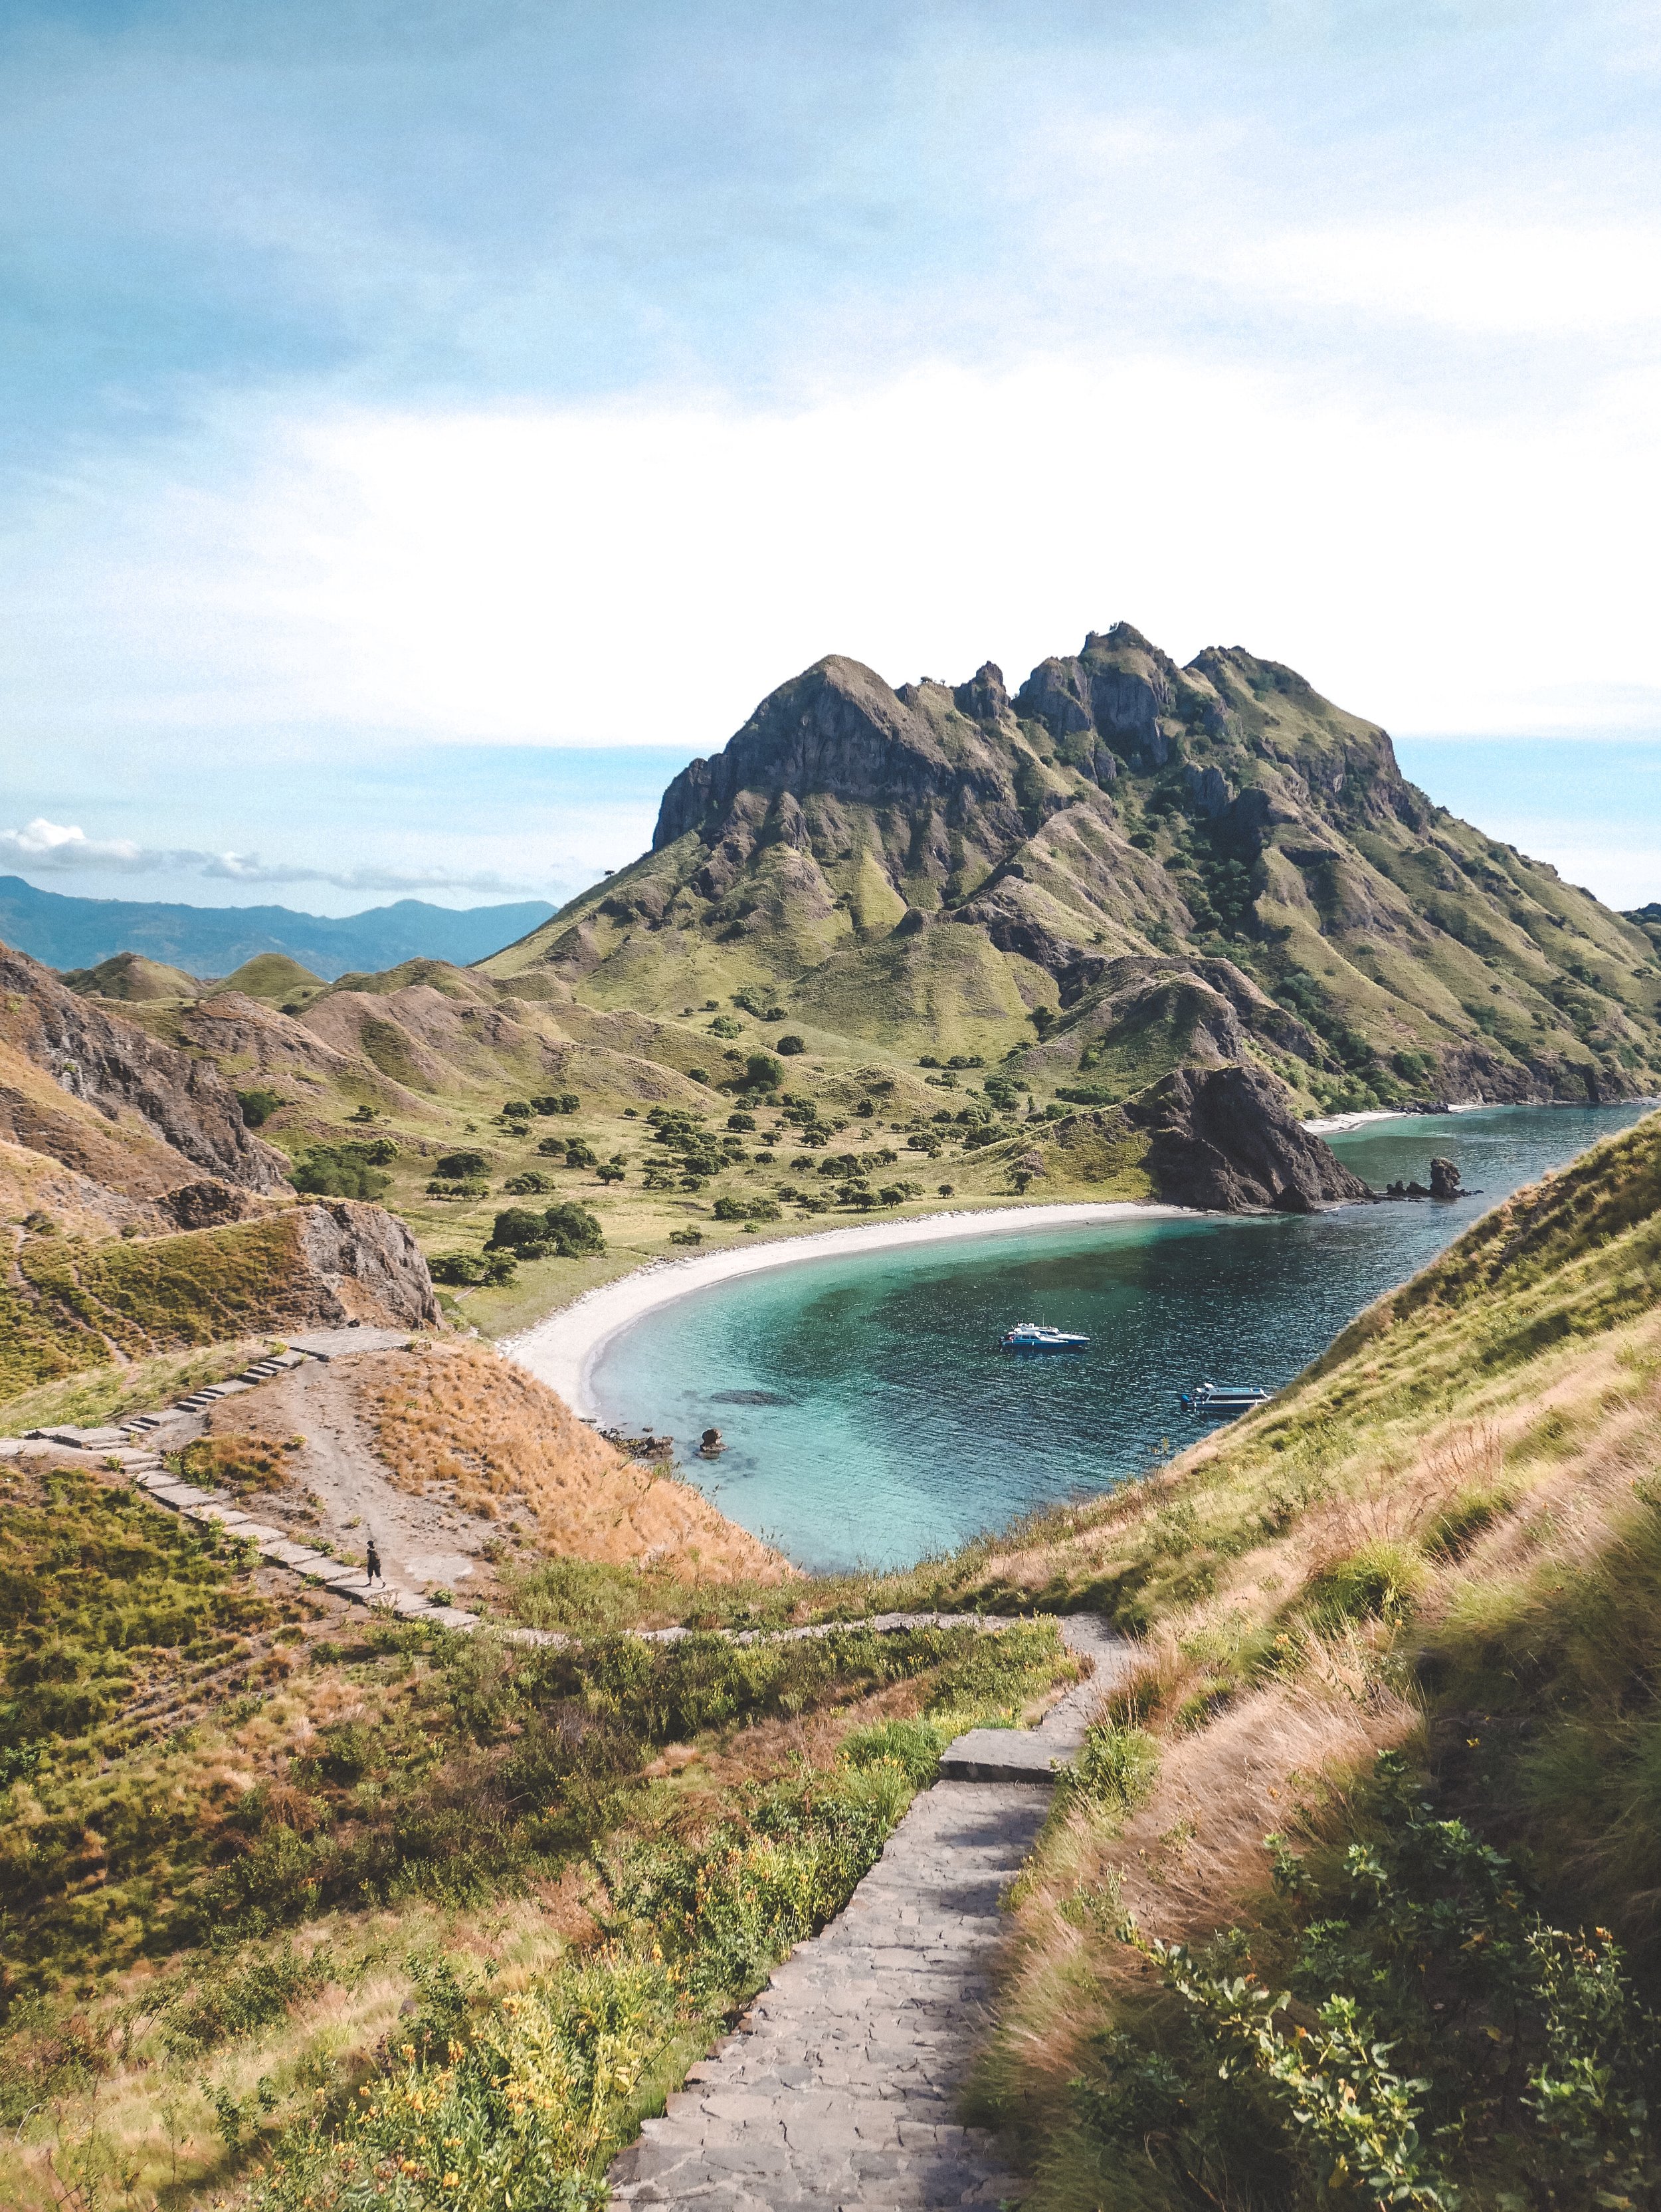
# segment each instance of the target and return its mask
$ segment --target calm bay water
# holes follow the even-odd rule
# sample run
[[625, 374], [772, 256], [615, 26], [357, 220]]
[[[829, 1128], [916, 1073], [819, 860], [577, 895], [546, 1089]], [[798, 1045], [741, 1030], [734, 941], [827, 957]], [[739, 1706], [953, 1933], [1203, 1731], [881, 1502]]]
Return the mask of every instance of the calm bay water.
[[[902, 1565], [1035, 1507], [1107, 1487], [1203, 1431], [1175, 1406], [1178, 1392], [1199, 1380], [1282, 1385], [1370, 1300], [1426, 1263], [1467, 1224], [1512, 1190], [1637, 1119], [1646, 1108], [1500, 1109], [1379, 1122], [1332, 1139], [1335, 1150], [1372, 1186], [1428, 1176], [1433, 1152], [1454, 1159], [1473, 1195], [1459, 1202], [1355, 1206], [1308, 1218], [1146, 1220], [986, 1237], [908, 1250], [807, 1261], [696, 1292], [642, 1319], [604, 1352], [592, 1381], [606, 1417], [653, 1426], [676, 1437], [682, 1468], [734, 1519], [813, 1569]], [[1002, 1329], [1027, 1318], [1090, 1334], [1094, 1348], [1083, 1358], [1009, 1358], [993, 1348]], [[712, 1465], [694, 1456], [700, 1431], [721, 1428], [730, 1449]]]

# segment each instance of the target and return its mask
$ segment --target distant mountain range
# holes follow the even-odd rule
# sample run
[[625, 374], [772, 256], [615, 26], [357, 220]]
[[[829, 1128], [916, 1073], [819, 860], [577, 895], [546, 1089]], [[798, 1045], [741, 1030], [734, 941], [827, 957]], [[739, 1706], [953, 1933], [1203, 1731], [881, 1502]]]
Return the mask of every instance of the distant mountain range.
[[260, 953], [282, 952], [327, 981], [350, 971], [378, 971], [412, 959], [430, 958], [467, 966], [506, 947], [555, 912], [548, 902], [532, 901], [457, 910], [409, 899], [343, 918], [319, 917], [278, 906], [217, 908], [73, 896], [42, 890], [15, 877], [0, 877], [0, 939], [59, 970], [94, 966], [118, 952], [131, 951], [202, 977], [222, 976]]

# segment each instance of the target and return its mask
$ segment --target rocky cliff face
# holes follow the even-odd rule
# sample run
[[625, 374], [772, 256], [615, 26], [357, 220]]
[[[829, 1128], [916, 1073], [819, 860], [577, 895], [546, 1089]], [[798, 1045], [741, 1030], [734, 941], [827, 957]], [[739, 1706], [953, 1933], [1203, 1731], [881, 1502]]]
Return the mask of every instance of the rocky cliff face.
[[441, 1317], [426, 1261], [408, 1228], [379, 1206], [349, 1200], [332, 1200], [306, 1204], [296, 1210], [296, 1263], [282, 1292], [311, 1325], [336, 1325], [355, 1320], [394, 1327], [438, 1326]]
[[286, 1188], [286, 1161], [248, 1131], [234, 1091], [211, 1063], [173, 1048], [64, 987], [50, 971], [22, 954], [0, 945], [0, 1041], [20, 1060], [47, 1078], [50, 1091], [33, 1083], [0, 1080], [0, 1121], [20, 1141], [82, 1168], [79, 1129], [88, 1115], [66, 1109], [71, 1100], [107, 1125], [150, 1143], [132, 1149], [153, 1176], [166, 1172], [153, 1147], [164, 1146], [179, 1165], [178, 1184], [199, 1182], [204, 1174], [244, 1191], [273, 1194]]
[[990, 662], [966, 683], [890, 685], [857, 661], [830, 656], [770, 695], [719, 755], [694, 763], [665, 791], [652, 851], [488, 965], [497, 975], [549, 972], [589, 1004], [673, 1016], [706, 995], [763, 990], [831, 1051], [863, 1045], [976, 1053], [1058, 1082], [1091, 1076], [1122, 1097], [1173, 1067], [1248, 1055], [1287, 1079], [1309, 1110], [1413, 1098], [1612, 1098], [1661, 1086], [1653, 945], [1641, 927], [1435, 808], [1402, 776], [1385, 732], [1324, 699], [1295, 672], [1236, 647], [1207, 649], [1184, 668], [1123, 623], [1036, 667], [1013, 695]]
[[1325, 1206], [1369, 1198], [1369, 1187], [1342, 1164], [1324, 1140], [1301, 1127], [1286, 1088], [1255, 1068], [1236, 1066], [1205, 1070], [1180, 1069], [1124, 1109], [1132, 1125], [1146, 1131], [1150, 1140], [1145, 1164], [1161, 1199], [1169, 1203], [1232, 1212], [1264, 1211], [1307, 1214]]

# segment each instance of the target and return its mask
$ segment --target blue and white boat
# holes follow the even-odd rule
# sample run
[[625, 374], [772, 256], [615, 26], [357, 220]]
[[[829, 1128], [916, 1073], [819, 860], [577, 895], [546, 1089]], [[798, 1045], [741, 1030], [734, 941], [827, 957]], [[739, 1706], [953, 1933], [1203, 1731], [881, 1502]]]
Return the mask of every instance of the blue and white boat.
[[1064, 1331], [1050, 1326], [1024, 1322], [1008, 1329], [999, 1340], [1000, 1348], [1010, 1352], [1082, 1352], [1088, 1349], [1091, 1339], [1085, 1334]]
[[1179, 1401], [1183, 1410], [1205, 1416], [1224, 1416], [1241, 1413], [1268, 1401], [1273, 1393], [1260, 1386], [1219, 1386], [1206, 1381], [1195, 1388], [1191, 1393], [1183, 1394]]

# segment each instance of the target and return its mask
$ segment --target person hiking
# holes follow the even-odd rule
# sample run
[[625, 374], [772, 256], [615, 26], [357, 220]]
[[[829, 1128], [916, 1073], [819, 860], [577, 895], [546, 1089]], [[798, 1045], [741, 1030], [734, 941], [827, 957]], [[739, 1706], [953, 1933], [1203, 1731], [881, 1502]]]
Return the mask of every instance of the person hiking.
[[367, 1580], [371, 1583], [379, 1580], [384, 1585], [385, 1582], [379, 1553], [374, 1539], [371, 1536], [367, 1540], [366, 1570]]

